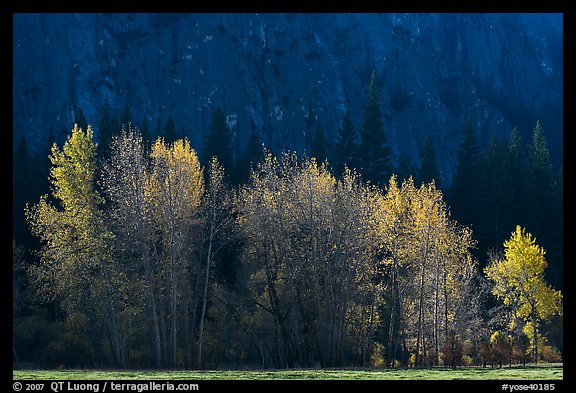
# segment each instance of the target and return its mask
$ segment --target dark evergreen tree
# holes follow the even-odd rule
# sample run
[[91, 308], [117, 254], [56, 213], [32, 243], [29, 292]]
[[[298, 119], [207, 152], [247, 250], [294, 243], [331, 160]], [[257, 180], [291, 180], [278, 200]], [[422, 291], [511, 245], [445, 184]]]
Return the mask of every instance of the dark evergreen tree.
[[561, 268], [560, 251], [557, 238], [562, 236], [562, 232], [560, 215], [562, 211], [560, 198], [555, 197], [558, 193], [556, 179], [549, 151], [542, 127], [538, 120], [533, 132], [532, 142], [529, 148], [529, 170], [530, 176], [528, 184], [529, 188], [530, 227], [534, 235], [548, 252], [547, 257], [550, 267], [547, 272], [549, 281], [555, 286], [561, 286], [561, 277], [558, 272]]
[[556, 183], [554, 191], [554, 210], [552, 213], [556, 219], [553, 224], [554, 241], [551, 250], [548, 252], [553, 253], [551, 260], [551, 270], [550, 281], [553, 282], [556, 287], [563, 288], [562, 284], [563, 272], [563, 166], [561, 163], [556, 178]]
[[530, 206], [532, 214], [531, 226], [536, 229], [532, 230], [537, 233], [536, 228], [539, 228], [542, 232], [546, 232], [548, 221], [548, 213], [545, 211], [552, 206], [552, 192], [554, 185], [554, 173], [550, 155], [542, 128], [540, 122], [538, 121], [533, 133], [532, 142], [530, 146], [529, 167], [530, 174], [531, 194]]
[[509, 179], [509, 170], [510, 166], [508, 162], [506, 141], [499, 141], [494, 135], [486, 151], [480, 155], [478, 173], [478, 185], [476, 191], [476, 199], [478, 204], [476, 208], [478, 212], [475, 223], [475, 236], [478, 241], [479, 255], [485, 255], [490, 250], [499, 248], [503, 238], [505, 239], [514, 230], [516, 223], [510, 227], [506, 217], [510, 205], [511, 191]]
[[36, 194], [32, 196], [32, 201], [36, 200], [42, 195], [48, 194], [50, 190], [49, 181], [50, 168], [52, 164], [49, 157], [50, 156], [53, 144], [58, 143], [53, 127], [50, 127], [45, 142], [41, 147], [33, 158], [33, 166], [36, 177], [37, 176], [34, 182], [36, 186]]
[[316, 158], [316, 160], [319, 164], [323, 162], [327, 159], [327, 144], [323, 128], [318, 124], [314, 137], [311, 148], [311, 155]]
[[38, 244], [37, 239], [32, 236], [27, 227], [25, 219], [24, 208], [27, 203], [32, 203], [40, 198], [41, 195], [47, 194], [49, 190], [48, 181], [49, 167], [50, 169], [49, 152], [51, 147], [55, 140], [54, 132], [52, 127], [49, 128], [47, 142], [47, 146], [41, 146], [37, 153], [33, 156], [30, 154], [27, 142], [24, 137], [21, 138], [13, 156], [13, 238], [27, 250], [37, 247]]
[[250, 136], [246, 150], [244, 156], [249, 165], [252, 167], [262, 160], [264, 156], [264, 146], [257, 132], [253, 131]]
[[14, 172], [14, 180], [20, 180], [17, 175], [24, 175], [28, 173], [30, 158], [27, 141], [25, 137], [21, 136], [18, 144], [14, 153], [13, 166]]
[[178, 139], [183, 138], [188, 138], [189, 140], [188, 131], [184, 125], [183, 125], [179, 133], [177, 133], [177, 137]]
[[126, 127], [127, 130], [129, 126], [129, 125], [133, 123], [133, 117], [130, 109], [127, 103], [126, 104], [121, 114], [120, 121], [121, 127]]
[[397, 176], [397, 180], [400, 185], [406, 180], [408, 180], [411, 176], [414, 180], [416, 171], [412, 164], [410, 157], [404, 154], [400, 159], [398, 167], [395, 172]]
[[419, 173], [419, 181], [422, 183], [429, 183], [434, 180], [437, 188], [440, 188], [440, 176], [437, 164], [436, 156], [431, 134], [430, 136], [429, 134], [425, 141], [421, 151], [421, 161]]
[[356, 169], [358, 166], [358, 148], [356, 134], [349, 112], [345, 112], [334, 149], [333, 166], [336, 175], [339, 175], [343, 173], [345, 166], [347, 166], [351, 169]]
[[88, 122], [84, 114], [83, 113], [82, 109], [78, 108], [75, 118], [74, 123], [78, 124], [78, 127], [82, 129], [82, 130], [86, 130], [87, 128]]
[[109, 154], [109, 145], [113, 136], [120, 133], [121, 127], [116, 117], [112, 113], [108, 99], [106, 99], [99, 113], [98, 125], [99, 129], [98, 148], [98, 153], [101, 159], [107, 158]]
[[232, 169], [233, 163], [232, 142], [231, 133], [226, 122], [226, 117], [221, 107], [219, 107], [213, 112], [209, 132], [205, 141], [203, 158], [205, 163], [208, 163], [211, 158], [215, 156], [218, 157], [219, 162], [226, 172]]
[[[64, 127], [60, 129], [60, 130], [56, 135], [55, 143], [60, 146], [64, 144], [67, 139], [69, 131], [65, 128]], [[48, 151], [48, 155], [49, 155], [51, 151], [51, 147], [50, 145], [50, 150]]]
[[173, 143], [177, 138], [176, 128], [175, 124], [171, 115], [167, 119], [164, 132], [164, 138], [166, 143]]
[[462, 132], [462, 137], [458, 153], [458, 159], [456, 171], [453, 177], [450, 192], [450, 205], [457, 221], [464, 225], [472, 226], [472, 230], [476, 229], [474, 224], [477, 223], [479, 199], [478, 190], [480, 171], [480, 153], [476, 137], [476, 133], [470, 117], [468, 117]]
[[154, 141], [157, 138], [165, 136], [162, 128], [162, 121], [160, 116], [157, 117], [154, 127], [155, 136], [154, 134], [152, 137]]
[[150, 125], [147, 116], [144, 116], [141, 123], [140, 133], [144, 142], [147, 146], [149, 146], [152, 140], [151, 130], [150, 129]]
[[361, 127], [360, 160], [360, 169], [364, 179], [376, 184], [385, 184], [388, 180], [391, 173], [391, 151], [388, 145], [387, 139], [383, 124], [381, 107], [375, 72], [373, 71], [371, 77], [369, 88], [367, 101], [364, 108], [362, 128]]
[[26, 202], [30, 200], [30, 167], [31, 160], [26, 139], [22, 136], [20, 139], [13, 156], [13, 186], [12, 184], [13, 195], [12, 199], [13, 205], [13, 236], [19, 240], [25, 235], [26, 229], [26, 223], [24, 213], [24, 209]]
[[528, 227], [527, 214], [529, 210], [528, 197], [528, 177], [529, 171], [527, 170], [528, 164], [524, 143], [519, 130], [515, 127], [511, 132], [508, 144], [507, 154], [508, 160], [508, 181], [511, 194], [509, 198], [510, 204], [507, 210], [508, 214], [506, 222], [507, 227], [512, 226], [511, 233], [516, 224], [524, 227]]
[[264, 156], [264, 148], [257, 132], [253, 131], [250, 136], [248, 142], [245, 152], [236, 162], [235, 169], [235, 173], [230, 182], [235, 185], [246, 183], [250, 177], [250, 170], [255, 167], [256, 164], [261, 161]]

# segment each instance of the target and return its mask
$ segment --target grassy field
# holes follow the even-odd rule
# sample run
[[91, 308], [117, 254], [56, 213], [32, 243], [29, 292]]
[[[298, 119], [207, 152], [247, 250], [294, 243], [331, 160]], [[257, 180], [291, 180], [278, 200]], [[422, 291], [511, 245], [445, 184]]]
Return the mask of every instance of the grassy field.
[[195, 371], [113, 371], [91, 370], [13, 370], [13, 380], [31, 379], [36, 380], [74, 380], [93, 379], [120, 380], [124, 379], [131, 380], [143, 379], [148, 380], [335, 380], [480, 380], [563, 380], [563, 367], [561, 363], [551, 365], [518, 367], [488, 368], [430, 369], [379, 370], [341, 369], [271, 370], [249, 371], [227, 370]]

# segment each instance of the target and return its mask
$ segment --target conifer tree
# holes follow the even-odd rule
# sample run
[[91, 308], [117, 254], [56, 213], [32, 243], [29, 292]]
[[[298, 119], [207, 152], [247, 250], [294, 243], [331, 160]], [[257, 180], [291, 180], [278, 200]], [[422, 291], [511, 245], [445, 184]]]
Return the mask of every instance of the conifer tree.
[[126, 127], [124, 128], [128, 130], [130, 126], [133, 122], [133, 118], [132, 113], [127, 103], [126, 104], [121, 115], [120, 120], [121, 127]]
[[74, 123], [78, 124], [78, 127], [83, 130], [86, 130], [88, 125], [88, 122], [81, 108], [78, 108], [75, 118]]
[[506, 156], [508, 157], [508, 175], [507, 181], [509, 185], [511, 194], [509, 198], [510, 204], [507, 209], [508, 215], [506, 222], [507, 227], [513, 226], [519, 223], [522, 227], [529, 224], [526, 219], [527, 213], [529, 211], [528, 202], [528, 178], [529, 172], [527, 169], [528, 163], [524, 143], [518, 129], [514, 127], [511, 132], [509, 139]]
[[144, 142], [146, 145], [150, 145], [152, 138], [149, 121], [147, 116], [143, 116], [143, 120], [142, 118], [140, 133]]
[[562, 200], [557, 192], [556, 178], [545, 136], [539, 120], [533, 130], [532, 142], [529, 148], [529, 196], [530, 224], [535, 234], [541, 239], [541, 243], [549, 252], [550, 263], [554, 266], [550, 273], [556, 285], [560, 285], [562, 279], [558, 272], [561, 268], [562, 261], [559, 259], [560, 247], [556, 246], [562, 236], [561, 218], [562, 208]]
[[37, 200], [40, 196], [49, 192], [49, 178], [51, 162], [50, 159], [51, 149], [54, 144], [57, 143], [55, 133], [52, 125], [49, 129], [47, 137], [38, 151], [32, 159], [32, 165], [33, 171], [31, 174], [30, 182], [33, 183], [32, 192], [30, 200]]
[[334, 170], [337, 175], [343, 174], [345, 166], [351, 169], [356, 169], [358, 166], [358, 147], [356, 137], [356, 133], [349, 112], [345, 112], [334, 149], [334, 153], [333, 164]]
[[553, 234], [553, 241], [550, 247], [550, 250], [554, 255], [549, 259], [551, 267], [550, 281], [557, 287], [562, 288], [562, 284], [563, 270], [562, 266], [563, 262], [563, 185], [563, 166], [561, 163], [555, 180], [555, 185], [553, 193], [554, 203], [552, 213], [556, 219], [553, 222], [552, 228]]
[[316, 158], [317, 162], [320, 163], [324, 162], [327, 158], [327, 144], [323, 128], [319, 124], [314, 135], [311, 152], [312, 156]]
[[176, 127], [172, 117], [172, 115], [170, 115], [167, 120], [166, 123], [164, 130], [164, 137], [165, 143], [170, 144], [175, 142], [177, 138]]
[[220, 164], [225, 170], [230, 170], [233, 164], [232, 139], [230, 131], [226, 122], [226, 117], [221, 107], [219, 107], [213, 112], [209, 132], [206, 138], [204, 148], [204, 153], [203, 155], [205, 162], [209, 162], [212, 157], [217, 157]]
[[550, 155], [542, 128], [540, 122], [537, 122], [532, 138], [532, 142], [529, 148], [529, 166], [531, 193], [530, 207], [532, 215], [532, 220], [531, 225], [540, 233], [544, 234], [548, 232], [550, 228], [549, 223], [549, 216], [546, 210], [553, 205], [551, 189], [552, 191], [554, 184], [554, 177], [553, 168]]
[[154, 134], [152, 138], [153, 139], [158, 138], [164, 136], [164, 132], [163, 129], [161, 116], [159, 115], [156, 120], [156, 121], [154, 125]]
[[507, 142], [498, 140], [494, 135], [486, 151], [480, 156], [479, 165], [477, 195], [477, 215], [475, 225], [475, 234], [479, 244], [480, 255], [486, 255], [486, 251], [498, 246], [501, 241], [515, 226], [506, 221], [507, 210], [510, 205], [511, 188], [509, 181], [509, 165], [507, 153]]
[[388, 144], [387, 137], [384, 128], [381, 109], [380, 95], [377, 86], [376, 74], [374, 70], [371, 75], [367, 100], [364, 107], [363, 120], [361, 131], [360, 156], [360, 168], [363, 178], [375, 184], [386, 184], [391, 173], [391, 150]]
[[98, 152], [101, 156], [101, 158], [108, 158], [109, 154], [109, 146], [113, 136], [120, 134], [121, 127], [116, 117], [112, 113], [108, 99], [106, 99], [100, 111], [98, 122], [99, 131], [98, 146]]
[[236, 167], [234, 178], [232, 182], [234, 184], [241, 184], [247, 182], [250, 176], [250, 170], [256, 166], [264, 157], [264, 148], [257, 132], [253, 131], [250, 136], [248, 142], [245, 152], [236, 162], [235, 169]]
[[416, 171], [412, 164], [410, 157], [406, 155], [404, 155], [400, 158], [398, 166], [395, 172], [397, 176], [398, 182], [401, 183], [407, 180], [411, 177], [414, 179], [416, 176]]
[[432, 139], [432, 135], [428, 135], [423, 146], [421, 151], [421, 155], [420, 174], [419, 179], [421, 183], [429, 183], [434, 180], [437, 187], [440, 188], [440, 176], [437, 164], [436, 156]]
[[465, 225], [470, 225], [476, 223], [478, 215], [476, 214], [479, 202], [478, 189], [478, 183], [480, 175], [480, 168], [479, 163], [480, 157], [480, 153], [476, 137], [476, 133], [470, 117], [468, 117], [462, 132], [462, 137], [458, 153], [458, 164], [454, 175], [452, 181], [450, 196], [450, 203], [456, 219], [461, 223]]
[[13, 235], [21, 239], [25, 232], [26, 226], [23, 212], [30, 186], [30, 154], [29, 154], [27, 142], [24, 136], [21, 136], [13, 157], [13, 179], [12, 188], [13, 192], [12, 196], [13, 208]]
[[[532, 140], [530, 147], [530, 169], [532, 181], [534, 185], [534, 199], [532, 208], [536, 210], [541, 206], [541, 202], [545, 200], [546, 196], [549, 195], [549, 191], [554, 183], [554, 179], [553, 168], [550, 155], [542, 128], [540, 122], [538, 121], [534, 129]], [[540, 221], [537, 217], [535, 221]]]

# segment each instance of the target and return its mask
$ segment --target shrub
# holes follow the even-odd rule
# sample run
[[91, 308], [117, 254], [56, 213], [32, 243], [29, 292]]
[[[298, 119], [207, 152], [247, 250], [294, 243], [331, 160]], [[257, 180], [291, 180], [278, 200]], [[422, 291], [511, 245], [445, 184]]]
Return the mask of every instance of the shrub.
[[480, 344], [479, 350], [478, 353], [479, 358], [481, 359], [482, 365], [484, 367], [488, 364], [493, 365], [494, 361], [494, 359], [491, 348], [490, 347], [490, 342], [487, 340], [483, 340]]
[[497, 331], [492, 334], [490, 341], [492, 354], [495, 362], [498, 362], [499, 367], [502, 367], [502, 364], [510, 362], [511, 364], [512, 354], [512, 345], [509, 338], [501, 331]]
[[562, 357], [560, 352], [556, 348], [549, 345], [545, 345], [540, 351], [540, 355], [543, 361], [550, 363], [557, 363], [562, 362]]
[[471, 356], [467, 355], [463, 355], [462, 358], [462, 362], [464, 366], [473, 366], [474, 364], [474, 360]]
[[380, 368], [385, 367], [386, 363], [385, 360], [385, 356], [384, 346], [377, 342], [374, 345], [373, 352], [371, 358], [371, 365], [376, 368]]
[[415, 353], [411, 353], [409, 357], [408, 362], [409, 367], [415, 367], [416, 359], [416, 355]]
[[517, 363], [522, 363], [524, 366], [530, 358], [530, 345], [531, 347], [530, 338], [526, 334], [522, 332], [515, 337], [513, 341], [513, 357]]
[[427, 351], [424, 361], [424, 366], [429, 367], [437, 366], [438, 364], [438, 353], [436, 353], [435, 349], [431, 348]]
[[463, 344], [454, 331], [452, 331], [449, 335], [444, 344], [443, 351], [443, 362], [445, 367], [455, 367], [460, 366], [462, 362], [463, 350]]

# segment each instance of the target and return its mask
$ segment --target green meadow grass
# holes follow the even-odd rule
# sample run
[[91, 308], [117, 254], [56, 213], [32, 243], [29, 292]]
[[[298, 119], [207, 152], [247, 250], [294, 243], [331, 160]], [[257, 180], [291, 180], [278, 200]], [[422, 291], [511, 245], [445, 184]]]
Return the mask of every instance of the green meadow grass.
[[97, 380], [101, 379], [110, 380], [137, 380], [141, 379], [150, 380], [563, 380], [563, 364], [552, 364], [552, 365], [538, 366], [491, 368], [472, 367], [453, 369], [436, 368], [432, 369], [402, 369], [380, 370], [346, 369], [312, 369], [290, 370], [256, 370], [250, 371], [228, 370], [187, 371], [115, 371], [93, 370], [13, 370], [13, 380]]

